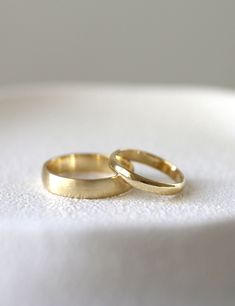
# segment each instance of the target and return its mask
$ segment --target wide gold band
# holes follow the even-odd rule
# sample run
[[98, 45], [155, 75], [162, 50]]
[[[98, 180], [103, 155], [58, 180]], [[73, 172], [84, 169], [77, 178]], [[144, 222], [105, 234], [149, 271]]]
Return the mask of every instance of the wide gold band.
[[[100, 154], [70, 154], [68, 155], [60, 156], [48, 161], [43, 165], [42, 176], [43, 183], [45, 187], [49, 192], [67, 197], [84, 198], [90, 198], [88, 199], [111, 197], [126, 192], [132, 188], [130, 185], [123, 180], [121, 176], [113, 172], [108, 165], [109, 160], [107, 156]], [[81, 172], [104, 172], [112, 175], [108, 177], [96, 179], [79, 179], [75, 178], [75, 174]], [[120, 159], [119, 161], [122, 166], [131, 171], [133, 169], [132, 164], [124, 159]]]
[[[183, 173], [168, 161], [162, 158], [146, 152], [138, 150], [118, 150], [113, 153], [110, 157], [110, 166], [116, 173], [121, 175], [124, 180], [133, 187], [146, 191], [164, 195], [169, 195], [177, 193], [183, 189], [185, 183], [185, 179]], [[133, 170], [126, 168], [121, 161], [123, 158], [129, 161], [134, 161], [142, 163], [150, 166], [161, 171], [166, 174], [176, 182], [171, 184], [163, 183], [146, 178], [137, 174]]]

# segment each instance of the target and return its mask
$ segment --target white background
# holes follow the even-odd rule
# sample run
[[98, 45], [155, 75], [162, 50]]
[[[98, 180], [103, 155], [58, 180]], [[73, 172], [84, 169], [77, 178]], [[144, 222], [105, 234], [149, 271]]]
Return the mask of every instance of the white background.
[[[226, 91], [152, 87], [116, 87], [48, 86], [44, 87], [20, 87], [1, 90], [0, 95], [0, 137], [1, 141], [0, 190], [0, 305], [9, 306], [68, 306], [118, 306], [156, 306], [156, 301], [158, 306], [235, 306], [235, 190], [234, 186], [235, 170], [234, 166], [235, 146], [235, 96], [233, 91]], [[119, 147], [140, 148], [167, 158], [179, 167], [185, 174], [187, 183], [183, 192], [174, 196], [159, 196], [134, 190], [122, 196], [95, 200], [83, 200], [66, 198], [50, 194], [42, 187], [40, 175], [43, 162], [50, 157], [68, 152], [100, 152], [108, 154]]]
[[125, 82], [166, 83], [185, 83], [235, 87], [235, 66], [234, 62], [235, 46], [235, 21], [234, 16], [235, 2], [231, 0], [186, 0], [166, 1], [162, 0], [152, 1], [129, 0], [113, 1], [52, 0], [48, 1], [24, 0], [1, 1], [0, 8], [0, 84], [24, 82], [75, 81]]

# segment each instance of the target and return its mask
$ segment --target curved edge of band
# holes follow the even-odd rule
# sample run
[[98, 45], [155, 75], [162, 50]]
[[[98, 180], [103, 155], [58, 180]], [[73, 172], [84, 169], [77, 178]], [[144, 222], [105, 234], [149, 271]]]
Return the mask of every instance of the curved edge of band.
[[[186, 182], [185, 177], [181, 170], [180, 170], [169, 161], [145, 151], [140, 150], [126, 149], [120, 149], [113, 152], [110, 156], [109, 160], [109, 164], [110, 168], [118, 174], [122, 176], [122, 177], [126, 182], [134, 187], [134, 188], [149, 192], [155, 193], [161, 195], [172, 195], [180, 192], [184, 187]], [[182, 182], [168, 183], [164, 183], [152, 180], [144, 177], [132, 171], [125, 168], [121, 165], [117, 159], [117, 155], [131, 162], [127, 157], [118, 155], [121, 153], [127, 151], [138, 151], [150, 155], [154, 158], [156, 158], [169, 165], [170, 166], [175, 168], [179, 174]], [[158, 170], [163, 173], [167, 175], [165, 172], [160, 170], [156, 168]], [[141, 163], [141, 160], [137, 161]]]
[[[132, 189], [132, 186], [126, 182], [123, 178], [114, 171], [114, 176], [96, 179], [76, 179], [58, 175], [52, 172], [48, 169], [48, 165], [50, 161], [62, 156], [58, 156], [46, 161], [43, 165], [41, 174], [43, 185], [48, 192], [61, 196], [73, 198], [88, 199], [93, 199], [106, 198], [120, 195], [126, 193]], [[128, 161], [132, 170], [133, 168], [132, 163]], [[107, 159], [107, 163], [109, 160], [108, 156], [104, 155]], [[96, 155], [94, 152], [94, 156]]]

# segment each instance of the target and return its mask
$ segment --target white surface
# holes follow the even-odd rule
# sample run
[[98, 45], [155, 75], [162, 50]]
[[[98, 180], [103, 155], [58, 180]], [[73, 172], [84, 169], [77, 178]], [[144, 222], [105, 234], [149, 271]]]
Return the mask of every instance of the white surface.
[[[71, 86], [5, 88], [0, 91], [1, 186], [0, 193], [0, 270], [1, 305], [36, 305], [157, 305], [234, 305], [235, 275], [235, 168], [234, 164], [235, 148], [235, 92], [213, 90], [164, 88], [143, 88]], [[120, 197], [101, 200], [75, 200], [51, 195], [42, 188], [40, 178], [41, 164], [52, 156], [72, 152], [96, 152], [109, 153], [120, 147], [140, 148], [155, 153], [172, 161], [185, 173], [187, 184], [184, 193], [171, 197], [159, 197], [151, 194], [134, 191]]]

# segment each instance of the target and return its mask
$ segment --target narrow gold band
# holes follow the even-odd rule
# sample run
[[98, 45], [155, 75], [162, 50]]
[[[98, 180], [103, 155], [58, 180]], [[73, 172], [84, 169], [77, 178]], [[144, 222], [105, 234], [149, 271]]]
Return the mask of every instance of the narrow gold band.
[[[120, 175], [114, 173], [110, 168], [108, 164], [109, 160], [107, 156], [99, 154], [71, 154], [57, 157], [48, 161], [43, 165], [42, 176], [43, 184], [48, 191], [55, 194], [68, 197], [85, 198], [91, 198], [89, 199], [109, 197], [126, 192], [132, 188], [129, 184], [125, 182]], [[109, 173], [114, 176], [97, 179], [78, 179], [74, 177], [75, 173], [94, 172], [102, 172]], [[120, 164], [129, 170], [133, 170], [132, 164], [128, 161], [121, 159]]]
[[[185, 179], [183, 173], [168, 161], [152, 154], [143, 151], [135, 150], [118, 150], [111, 154], [110, 159], [110, 166], [116, 173], [121, 175], [124, 180], [129, 184], [135, 188], [154, 193], [168, 195], [177, 193], [183, 189], [185, 183]], [[171, 184], [158, 182], [153, 180], [148, 179], [135, 173], [132, 169], [128, 169], [121, 161], [123, 158], [129, 161], [134, 161], [142, 163], [150, 166], [161, 171], [170, 177], [176, 182]]]

